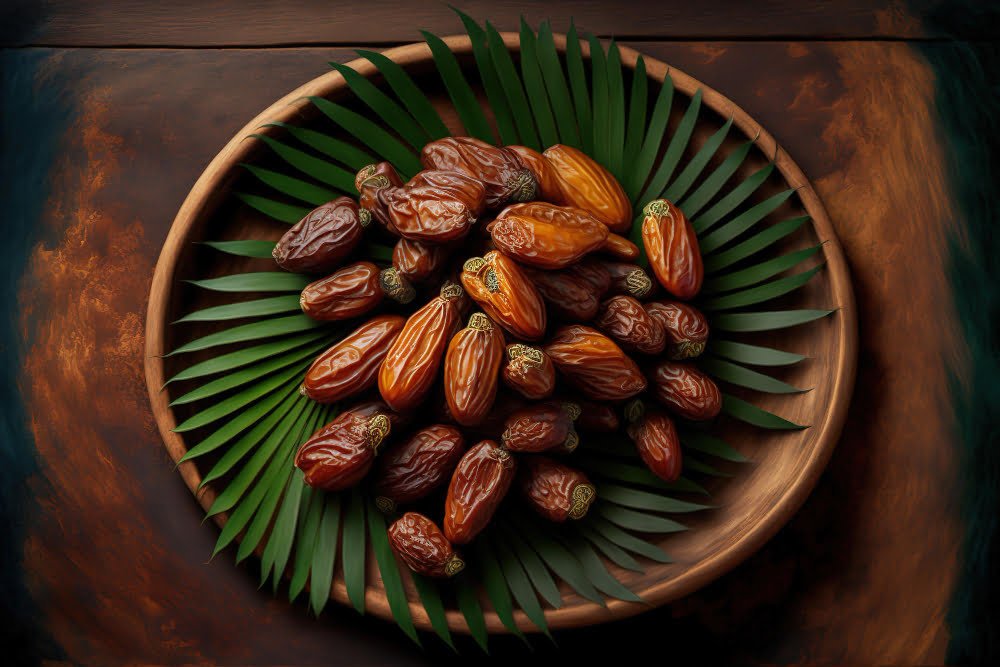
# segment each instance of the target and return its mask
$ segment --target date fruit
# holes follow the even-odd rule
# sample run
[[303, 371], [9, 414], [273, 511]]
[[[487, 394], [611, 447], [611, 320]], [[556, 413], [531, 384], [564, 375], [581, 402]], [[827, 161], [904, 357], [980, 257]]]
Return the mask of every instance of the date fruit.
[[417, 406], [425, 398], [432, 387], [439, 371], [449, 341], [460, 320], [458, 301], [462, 295], [461, 286], [447, 281], [441, 289], [440, 294], [411, 315], [388, 352], [379, 371], [378, 382], [379, 390], [386, 403], [398, 412], [405, 412]]
[[374, 386], [380, 366], [392, 344], [403, 328], [406, 319], [397, 315], [383, 315], [372, 318], [319, 356], [306, 372], [301, 392], [314, 401], [321, 403], [332, 403], [357, 394]]
[[682, 468], [682, 453], [679, 438], [673, 421], [659, 410], [645, 410], [636, 420], [627, 427], [627, 433], [634, 443], [641, 458], [648, 468], [658, 477], [669, 482], [676, 481], [680, 476]]
[[698, 294], [701, 288], [704, 273], [701, 255], [695, 230], [682, 211], [664, 198], [649, 203], [643, 210], [642, 239], [651, 266], [659, 282], [669, 293], [682, 300], [689, 300]]
[[592, 257], [588, 257], [576, 264], [569, 267], [565, 270], [575, 276], [587, 282], [593, 289], [599, 298], [609, 291], [612, 285], [612, 276], [610, 272], [603, 261]]
[[576, 422], [577, 428], [581, 430], [605, 433], [617, 432], [621, 423], [613, 408], [605, 404], [583, 401], [579, 403], [581, 411], [580, 415]]
[[489, 226], [492, 240], [498, 250], [522, 263], [544, 269], [560, 269], [575, 263], [589, 253], [601, 248], [609, 236], [607, 227], [589, 213], [581, 209], [560, 206], [539, 202], [512, 205], [503, 210]]
[[697, 357], [704, 351], [709, 334], [709, 326], [706, 318], [699, 310], [687, 304], [671, 301], [645, 303], [646, 309], [650, 316], [662, 325], [666, 334], [667, 346], [667, 355], [675, 361]]
[[517, 481], [520, 495], [539, 515], [551, 521], [560, 523], [570, 519], [583, 519], [596, 497], [596, 490], [584, 473], [544, 456], [532, 456], [522, 459]]
[[606, 261], [603, 266], [610, 276], [610, 282], [609, 293], [630, 296], [640, 300], [652, 295], [655, 287], [652, 280], [647, 272], [639, 266], [628, 263]]
[[451, 426], [439, 424], [426, 427], [416, 432], [404, 443], [394, 446], [380, 457], [374, 488], [376, 494], [375, 503], [380, 510], [386, 513], [394, 512], [397, 506], [415, 502], [426, 497], [447, 480], [455, 468], [464, 451], [464, 439], [461, 431]]
[[492, 407], [496, 396], [499, 370], [504, 356], [504, 338], [502, 333], [485, 314], [477, 312], [470, 317], [466, 328], [458, 332], [452, 339], [447, 350], [444, 367], [444, 388], [450, 414], [455, 421], [464, 426], [471, 426], [481, 423]]
[[525, 271], [546, 303], [547, 307], [563, 318], [578, 321], [588, 321], [594, 318], [598, 311], [600, 304], [598, 295], [589, 283], [567, 271], [548, 271], [533, 269], [525, 269]]
[[297, 450], [294, 463], [304, 474], [305, 482], [313, 487], [329, 491], [337, 491], [353, 487], [369, 472], [380, 446], [390, 434], [396, 418], [384, 404], [370, 403], [361, 408], [343, 412], [329, 424], [318, 431]]
[[581, 392], [589, 398], [598, 401], [615, 401], [627, 399], [645, 390], [647, 383], [636, 363], [629, 357], [609, 338], [593, 328], [581, 325], [567, 325], [557, 331], [544, 349], [558, 370]]
[[558, 181], [563, 200], [569, 205], [589, 211], [613, 231], [619, 233], [626, 231], [632, 222], [632, 208], [628, 197], [619, 183], [607, 170], [581, 151], [572, 147], [557, 144], [544, 151], [543, 155], [552, 167]]
[[404, 238], [400, 238], [396, 243], [393, 250], [392, 261], [393, 266], [399, 273], [412, 283], [425, 283], [440, 273], [447, 261], [449, 253], [448, 248], [444, 246], [419, 242]]
[[442, 244], [464, 237], [483, 211], [485, 204], [485, 189], [480, 181], [460, 173], [432, 170], [427, 170], [419, 173], [402, 187], [383, 189], [377, 197], [385, 204], [392, 227], [403, 237], [417, 241]]
[[632, 297], [619, 295], [612, 297], [601, 304], [601, 310], [594, 322], [598, 328], [610, 336], [626, 350], [653, 355], [662, 352], [666, 344], [666, 334], [661, 324], [647, 313], [642, 304]]
[[663, 361], [655, 366], [651, 378], [652, 390], [655, 397], [663, 404], [680, 417], [695, 421], [707, 420], [716, 417], [721, 409], [721, 394], [717, 386], [709, 376], [691, 364], [668, 361]]
[[415, 292], [409, 282], [393, 268], [381, 270], [372, 262], [360, 262], [346, 266], [328, 277], [310, 283], [301, 293], [300, 306], [304, 313], [317, 321], [334, 321], [353, 318], [368, 312], [377, 307], [386, 296], [402, 304], [408, 303], [414, 298]]
[[486, 527], [508, 491], [516, 472], [516, 462], [509, 452], [491, 440], [484, 440], [467, 451], [460, 461], [450, 480], [444, 511], [444, 534], [452, 544], [467, 544]]
[[569, 450], [573, 450], [578, 442], [573, 423], [573, 413], [560, 402], [550, 401], [543, 403], [530, 405], [512, 413], [505, 422], [505, 428], [501, 436], [501, 444], [513, 453], [538, 453], [558, 447], [564, 447]]
[[413, 571], [421, 575], [434, 578], [449, 578], [460, 572], [465, 566], [464, 562], [435, 523], [424, 515], [413, 512], [407, 512], [388, 527], [387, 531], [389, 544], [396, 555]]
[[555, 370], [550, 359], [541, 349], [523, 344], [517, 343], [506, 346], [507, 362], [503, 369], [503, 379], [508, 386], [526, 398], [536, 400], [544, 399], [551, 395], [555, 387]]
[[485, 190], [485, 202], [487, 207], [496, 208], [511, 202], [529, 201], [535, 198], [537, 189], [535, 177], [516, 152], [503, 147], [497, 147], [472, 137], [447, 137], [426, 144], [421, 152], [421, 163], [427, 169], [461, 173], [482, 183]]
[[640, 250], [638, 246], [625, 237], [617, 234], [610, 234], [602, 247], [602, 251], [607, 253], [622, 261], [631, 262], [637, 259], [640, 254]]
[[366, 226], [373, 218], [388, 231], [397, 237], [399, 235], [391, 222], [388, 210], [381, 198], [383, 192], [403, 186], [403, 182], [392, 165], [388, 161], [375, 164], [368, 165], [357, 172], [354, 185], [359, 193], [359, 212], [362, 224]]
[[462, 285], [475, 302], [485, 311], [488, 316], [516, 337], [528, 340], [537, 340], [544, 335], [546, 324], [546, 308], [539, 293], [521, 267], [511, 259], [495, 251], [489, 251], [485, 256], [471, 258], [464, 263], [461, 278]]
[[335, 270], [346, 257], [357, 247], [363, 236], [363, 227], [360, 220], [358, 205], [349, 197], [340, 197], [311, 211], [283, 235], [274, 248], [272, 255], [278, 265], [288, 271], [300, 273], [327, 273]]
[[542, 154], [528, 147], [517, 145], [512, 145], [505, 148], [517, 154], [526, 167], [530, 170], [537, 184], [537, 198], [550, 203], [562, 205], [564, 202], [557, 177], [552, 167]]

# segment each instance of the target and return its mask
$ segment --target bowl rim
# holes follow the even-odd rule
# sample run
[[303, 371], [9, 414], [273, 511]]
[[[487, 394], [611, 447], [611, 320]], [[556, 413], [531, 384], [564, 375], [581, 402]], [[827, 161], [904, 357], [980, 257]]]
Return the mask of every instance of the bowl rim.
[[[625, 618], [684, 597], [736, 567], [765, 544], [798, 510], [818, 481], [834, 449], [846, 419], [855, 380], [857, 357], [857, 314], [849, 272], [841, 244], [821, 200], [803, 172], [771, 134], [752, 119], [743, 109], [709, 86], [655, 58], [643, 55], [647, 76], [662, 83], [668, 71], [677, 91], [689, 97], [700, 88], [704, 105], [732, 121], [766, 155], [775, 155], [774, 163], [790, 187], [795, 188], [817, 234], [824, 241], [823, 252], [832, 292], [839, 307], [834, 319], [838, 343], [835, 378], [830, 403], [819, 424], [814, 424], [814, 445], [783, 496], [750, 524], [742, 537], [670, 579], [635, 591], [645, 602], [639, 603], [607, 598], [605, 607], [589, 601], [543, 611], [550, 629], [574, 628]], [[333, 70], [307, 82], [271, 104], [237, 132], [202, 172], [178, 211], [162, 247], [151, 284], [146, 322], [145, 375], [152, 410], [164, 445], [176, 465], [187, 451], [183, 438], [172, 430], [177, 423], [165, 392], [160, 391], [166, 382], [163, 358], [170, 292], [177, 283], [179, 258], [197, 221], [209, 205], [211, 196], [260, 140], [247, 138], [250, 133], [276, 134], [278, 128], [262, 126], [270, 121], [288, 121], [310, 104], [306, 96], [325, 97], [347, 88], [345, 79]], [[193, 460], [178, 464], [177, 471], [206, 512], [218, 494], [211, 484], [199, 489], [202, 478]], [[424, 41], [387, 49], [381, 53], [403, 67], [432, 60], [431, 50]], [[365, 608], [374, 615], [391, 621], [392, 615], [380, 581], [366, 581]], [[457, 56], [472, 54], [472, 43], [469, 35], [451, 35], [442, 39]], [[430, 620], [419, 601], [408, 601], [414, 624], [423, 631], [432, 630]], [[367, 78], [378, 73], [373, 63], [360, 57], [345, 64]], [[470, 632], [459, 610], [446, 610], [448, 625], [453, 632]], [[489, 633], [509, 633], [492, 609], [483, 608]], [[622, 66], [634, 69], [640, 52], [619, 43]], [[336, 577], [330, 596], [340, 604], [350, 604], [342, 579]], [[515, 610], [515, 623], [525, 632], [539, 631], [520, 610]], [[500, 34], [508, 50], [520, 51], [519, 34], [505, 32]], [[554, 34], [557, 51], [565, 53], [566, 35]], [[226, 523], [228, 512], [212, 517], [220, 529]], [[589, 44], [581, 39], [582, 54], [589, 59]]]

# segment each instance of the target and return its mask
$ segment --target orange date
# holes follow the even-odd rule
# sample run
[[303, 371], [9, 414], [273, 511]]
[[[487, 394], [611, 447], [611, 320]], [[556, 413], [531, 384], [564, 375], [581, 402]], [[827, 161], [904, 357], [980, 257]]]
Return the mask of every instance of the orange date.
[[509, 489], [516, 472], [516, 462], [508, 451], [490, 440], [484, 440], [467, 451], [460, 461], [451, 479], [446, 500], [444, 516], [444, 534], [452, 544], [467, 544], [487, 526]]
[[581, 325], [567, 325], [558, 330], [544, 349], [558, 370], [587, 397], [597, 401], [617, 401], [629, 398], [645, 390], [647, 382], [636, 363], [629, 357], [609, 338], [595, 329]]
[[537, 340], [543, 336], [546, 328], [546, 309], [540, 295], [522, 268], [509, 258], [495, 251], [491, 251], [482, 257], [471, 258], [464, 263], [461, 278], [462, 285], [475, 302], [496, 322], [516, 337], [528, 340]]
[[504, 355], [504, 336], [484, 313], [473, 313], [468, 322], [468, 326], [453, 337], [447, 351], [444, 367], [444, 379], [445, 395], [452, 418], [460, 424], [466, 426], [478, 425], [488, 414], [493, 405], [496, 395], [499, 371]]
[[670, 293], [681, 300], [689, 300], [698, 294], [701, 288], [704, 273], [701, 255], [695, 230], [682, 211], [669, 201], [661, 199], [649, 203], [643, 211], [642, 240], [651, 266], [660, 284]]

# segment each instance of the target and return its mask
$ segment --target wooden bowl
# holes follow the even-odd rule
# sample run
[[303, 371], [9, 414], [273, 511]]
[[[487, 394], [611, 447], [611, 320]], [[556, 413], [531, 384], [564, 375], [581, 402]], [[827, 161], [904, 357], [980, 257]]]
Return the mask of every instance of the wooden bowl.
[[[812, 391], [792, 396], [753, 394], [754, 403], [811, 428], [794, 432], [768, 431], [740, 424], [730, 425], [727, 438], [753, 462], [733, 467], [734, 477], [717, 481], [711, 488], [718, 508], [687, 519], [690, 531], [663, 536], [658, 542], [677, 561], [669, 564], [649, 563], [645, 573], [625, 571], [608, 562], [609, 570], [649, 605], [608, 599], [606, 608], [585, 600], [564, 585], [564, 606], [544, 612], [550, 629], [576, 627], [623, 618], [682, 597], [726, 573], [763, 545], [797, 510], [816, 483], [833, 450], [846, 416], [856, 367], [856, 311], [847, 267], [833, 227], [816, 193], [795, 162], [778, 147], [773, 137], [729, 99], [676, 69], [668, 69], [678, 92], [689, 97], [700, 87], [704, 105], [693, 145], [697, 146], [727, 118], [759, 147], [743, 165], [743, 176], [774, 158], [778, 167], [760, 197], [794, 186], [799, 192], [775, 215], [809, 213], [813, 226], [787, 245], [791, 249], [823, 242], [825, 268], [807, 286], [773, 309], [802, 307], [839, 309], [834, 315], [809, 325], [767, 334], [766, 344], [804, 354], [810, 358], [786, 371], [781, 378]], [[166, 379], [194, 360], [160, 357], [184, 341], [214, 330], [210, 324], [169, 324], [194, 308], [212, 304], [211, 297], [181, 281], [238, 271], [274, 269], [269, 260], [249, 260], [225, 256], [195, 245], [197, 241], [242, 238], [278, 238], [282, 228], [240, 204], [232, 194], [235, 186], [250, 183], [239, 162], [267, 164], [271, 156], [250, 133], [281, 134], [281, 129], [261, 126], [270, 121], [288, 121], [302, 125], [321, 121], [305, 96], [321, 96], [350, 106], [355, 101], [340, 74], [331, 71], [294, 90], [254, 118], [223, 148], [199, 178], [178, 213], [161, 252], [152, 283], [147, 321], [146, 374], [152, 408], [167, 450], [176, 463], [188, 449], [185, 438], [171, 430], [191, 411], [168, 406], [176, 391], [173, 385], [161, 390]], [[430, 49], [424, 42], [386, 50], [385, 55], [408, 70], [433, 100], [450, 128], [461, 132], [461, 126], [433, 66]], [[375, 564], [371, 558], [365, 601], [370, 612], [387, 619], [392, 618]], [[205, 510], [212, 504], [218, 490], [213, 483], [199, 490], [202, 472], [194, 461], [179, 465], [181, 475]], [[465, 35], [445, 39], [465, 67], [472, 67], [470, 39]], [[419, 628], [431, 630], [427, 616], [408, 581], [412, 617]], [[377, 83], [381, 76], [368, 60], [358, 59], [348, 65]], [[663, 82], [668, 65], [645, 57], [649, 78]], [[348, 604], [342, 573], [337, 570], [331, 594], [339, 603]], [[450, 608], [447, 620], [452, 631], [469, 631], [460, 612]], [[623, 66], [634, 70], [638, 52], [621, 46]], [[495, 614], [487, 608], [486, 621], [490, 632], [506, 631]], [[502, 35], [515, 56], [520, 48], [517, 34]], [[514, 617], [524, 631], [536, 630], [519, 610]], [[685, 105], [675, 104], [671, 126], [675, 125]], [[556, 36], [557, 48], [565, 50], [565, 36]], [[227, 521], [224, 513], [214, 518], [220, 528]]]

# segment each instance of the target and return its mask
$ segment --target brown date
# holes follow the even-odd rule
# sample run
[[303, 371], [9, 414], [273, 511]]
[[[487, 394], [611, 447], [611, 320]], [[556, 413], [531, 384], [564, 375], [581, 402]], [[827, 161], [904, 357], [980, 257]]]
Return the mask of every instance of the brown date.
[[646, 303], [645, 307], [650, 316], [661, 323], [666, 334], [668, 356], [675, 361], [697, 357], [704, 351], [709, 334], [709, 326], [706, 318], [699, 310], [687, 304], [671, 301]]
[[507, 386], [529, 399], [538, 400], [546, 398], [551, 395], [555, 387], [555, 370], [549, 357], [541, 349], [522, 344], [516, 343], [507, 346], [507, 362], [503, 369], [503, 378]]
[[359, 409], [343, 412], [329, 424], [318, 431], [297, 450], [294, 463], [304, 474], [305, 482], [311, 486], [328, 491], [338, 491], [355, 486], [370, 470], [380, 446], [390, 434], [396, 418], [384, 404], [370, 403]]
[[601, 304], [600, 312], [594, 322], [596, 326], [610, 336], [626, 350], [647, 354], [660, 354], [666, 345], [666, 334], [661, 324], [647, 313], [642, 304], [632, 297], [619, 295], [612, 297]]
[[648, 273], [640, 267], [629, 263], [606, 261], [603, 266], [610, 276], [610, 283], [609, 292], [613, 294], [622, 294], [641, 300], [655, 293], [656, 288]]
[[511, 202], [529, 201], [535, 199], [537, 188], [535, 177], [516, 152], [503, 147], [497, 147], [472, 137], [447, 137], [426, 144], [421, 152], [421, 163], [427, 169], [461, 173], [482, 183], [485, 190], [485, 202], [487, 207], [496, 208]]
[[387, 297], [404, 304], [412, 300], [416, 294], [409, 282], [393, 268], [381, 270], [372, 262], [360, 262], [346, 266], [327, 277], [309, 284], [300, 295], [300, 307], [311, 318], [321, 321], [333, 321], [353, 318], [371, 311]]
[[467, 544], [486, 527], [509, 489], [516, 472], [516, 462], [508, 451], [490, 440], [484, 440], [467, 451], [460, 461], [452, 476], [448, 490], [444, 514], [444, 534], [452, 544]]
[[529, 405], [512, 413], [505, 422], [505, 427], [501, 437], [501, 444], [512, 452], [536, 453], [559, 447], [570, 451], [576, 447], [578, 440], [573, 423], [573, 412], [554, 400], [543, 403]]
[[640, 250], [638, 246], [625, 237], [617, 234], [610, 234], [602, 247], [602, 251], [607, 253], [622, 261], [631, 262], [637, 259], [640, 254]]
[[647, 383], [636, 363], [629, 357], [609, 338], [595, 329], [580, 325], [567, 325], [557, 331], [544, 349], [560, 372], [580, 391], [589, 398], [598, 401], [614, 401], [627, 399], [645, 390]]
[[568, 205], [589, 211], [613, 231], [620, 233], [628, 229], [632, 218], [632, 210], [630, 202], [622, 187], [607, 170], [581, 151], [572, 147], [557, 144], [544, 151], [543, 155], [552, 167], [557, 178], [563, 199]]
[[438, 424], [426, 427], [416, 432], [405, 442], [391, 448], [380, 459], [375, 479], [376, 504], [385, 514], [394, 512], [397, 506], [423, 499], [447, 480], [456, 466], [464, 451], [464, 439], [461, 431], [451, 426]]
[[544, 335], [546, 324], [546, 308], [539, 293], [521, 267], [511, 259], [495, 251], [489, 251], [485, 256], [471, 258], [464, 263], [461, 278], [462, 285], [475, 302], [484, 310], [489, 317], [515, 336], [528, 340], [537, 340]]
[[379, 368], [389, 349], [402, 329], [406, 319], [396, 315], [383, 315], [372, 318], [318, 357], [305, 374], [302, 390], [307, 397], [319, 403], [332, 403], [357, 394], [374, 386]]
[[545, 301], [547, 308], [552, 310], [565, 319], [580, 321], [589, 321], [597, 314], [599, 306], [599, 297], [590, 284], [567, 271], [548, 271], [526, 268], [525, 271]]
[[682, 468], [682, 453], [679, 438], [673, 421], [659, 410], [646, 410], [626, 429], [629, 436], [633, 441], [641, 458], [648, 468], [658, 477], [669, 482], [675, 481], [679, 478]]
[[440, 273], [448, 259], [449, 252], [446, 246], [425, 243], [404, 238], [400, 238], [395, 244], [392, 259], [393, 266], [399, 273], [412, 283], [425, 283]]
[[541, 516], [553, 522], [563, 522], [569, 519], [583, 519], [596, 497], [596, 491], [585, 474], [545, 456], [532, 456], [522, 459], [517, 479], [518, 489], [522, 498]]
[[286, 232], [277, 243], [271, 255], [280, 267], [288, 271], [302, 273], [325, 273], [335, 270], [346, 257], [357, 247], [363, 236], [363, 227], [360, 220], [358, 205], [349, 197], [340, 197], [313, 210]]
[[709, 376], [691, 364], [668, 361], [663, 361], [655, 366], [651, 378], [652, 389], [655, 396], [659, 401], [680, 417], [695, 421], [711, 419], [718, 415], [721, 409], [721, 394], [717, 386]]
[[457, 302], [462, 294], [461, 286], [447, 281], [441, 289], [440, 294], [411, 315], [388, 352], [379, 371], [378, 382], [379, 390], [386, 403], [396, 411], [404, 412], [417, 406], [426, 396], [432, 387], [443, 359], [449, 341], [460, 320], [460, 314]]
[[392, 227], [403, 237], [418, 241], [441, 244], [464, 237], [483, 211], [485, 204], [485, 190], [480, 181], [460, 173], [431, 170], [427, 170], [419, 173], [402, 187], [383, 189], [377, 197], [386, 207]]
[[355, 182], [355, 186], [359, 194], [359, 212], [362, 224], [366, 226], [373, 218], [388, 231], [395, 236], [399, 235], [391, 221], [387, 207], [381, 198], [381, 194], [388, 190], [401, 187], [403, 183], [397, 172], [388, 161], [375, 164], [368, 165], [357, 172]]
[[447, 350], [444, 366], [444, 387], [450, 413], [455, 421], [464, 426], [476, 425], [486, 417], [493, 405], [496, 395], [499, 371], [504, 355], [504, 336], [485, 314], [476, 312], [470, 317], [467, 327], [456, 334], [452, 339]]
[[578, 263], [571, 266], [566, 269], [567, 272], [587, 282], [599, 297], [608, 292], [612, 285], [612, 277], [610, 272], [603, 261], [592, 257], [587, 257]]
[[660, 284], [678, 299], [689, 300], [698, 294], [701, 288], [704, 273], [702, 259], [695, 230], [682, 211], [664, 198], [649, 203], [643, 210], [642, 238], [649, 262]]
[[423, 515], [413, 512], [407, 512], [388, 527], [387, 531], [389, 544], [397, 556], [413, 571], [424, 576], [435, 578], [447, 578], [459, 573], [465, 566], [464, 562], [435, 523]]
[[489, 226], [492, 240], [496, 247], [506, 255], [526, 264], [544, 269], [557, 269], [566, 267], [578, 261], [586, 255], [602, 247], [608, 236], [607, 227], [585, 210], [538, 202], [511, 205], [503, 210]]
[[557, 177], [552, 167], [542, 154], [528, 147], [517, 145], [512, 145], [505, 147], [519, 156], [524, 164], [531, 172], [537, 184], [537, 199], [551, 203], [561, 205], [565, 203], [562, 196]]

